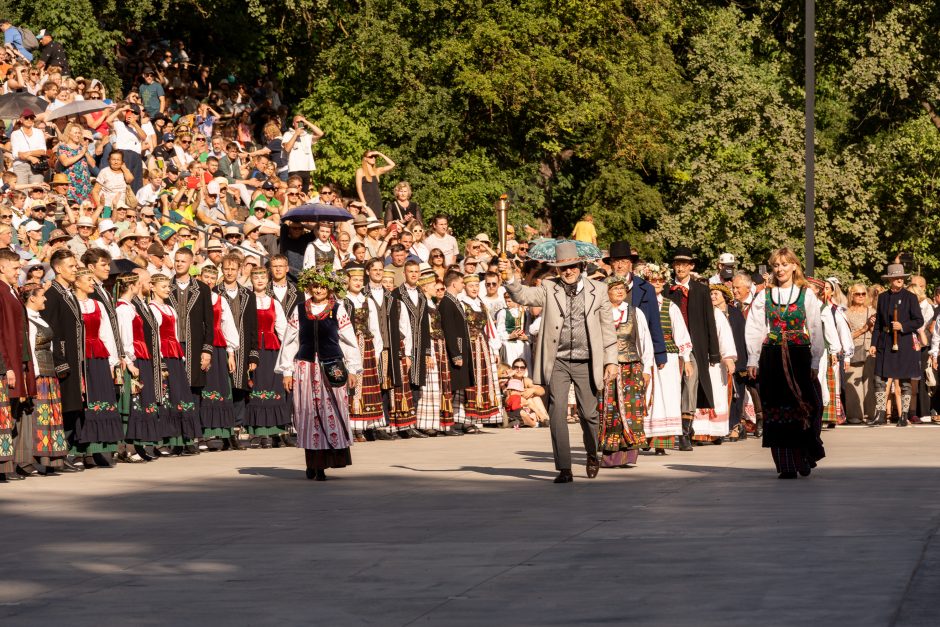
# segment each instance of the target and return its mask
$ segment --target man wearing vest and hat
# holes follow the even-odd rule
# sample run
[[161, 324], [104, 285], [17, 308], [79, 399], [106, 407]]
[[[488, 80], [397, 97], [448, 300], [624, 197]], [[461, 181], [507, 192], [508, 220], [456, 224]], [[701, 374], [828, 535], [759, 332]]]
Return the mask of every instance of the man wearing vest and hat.
[[660, 369], [664, 367], [667, 361], [666, 346], [659, 314], [659, 307], [655, 290], [647, 281], [633, 273], [633, 267], [638, 259], [638, 255], [634, 254], [628, 241], [621, 240], [611, 243], [608, 257], [603, 258], [603, 262], [611, 266], [614, 276], [625, 278], [625, 285], [628, 291], [628, 297], [633, 307], [642, 312], [646, 319], [653, 344], [656, 363]]
[[678, 247], [673, 256], [674, 284], [669, 287], [668, 296], [680, 309], [692, 340], [692, 359], [686, 362], [683, 378], [683, 390], [681, 406], [683, 435], [679, 439], [679, 450], [692, 451], [691, 442], [693, 416], [697, 408], [714, 408], [713, 392], [708, 374], [709, 365], [718, 363], [720, 359], [717, 332], [709, 288], [691, 278], [691, 273], [695, 267], [696, 259], [688, 247]]
[[875, 417], [870, 421], [870, 425], [886, 425], [887, 401], [886, 379], [894, 379], [899, 382], [901, 389], [901, 413], [897, 426], [908, 426], [911, 395], [911, 379], [921, 377], [919, 354], [914, 345], [916, 332], [925, 324], [917, 297], [904, 287], [909, 274], [905, 272], [902, 264], [890, 264], [882, 278], [888, 281], [889, 289], [880, 295], [877, 302], [876, 322], [873, 329], [869, 354], [876, 357], [875, 367], [876, 383], [875, 389], [876, 405]]
[[509, 278], [505, 287], [515, 302], [525, 306], [543, 308], [542, 332], [538, 334], [532, 370], [534, 382], [548, 389], [548, 407], [555, 464], [559, 473], [555, 483], [567, 483], [573, 481], [567, 421], [568, 391], [574, 384], [578, 411], [587, 458], [587, 477], [592, 478], [598, 474], [597, 440], [598, 418], [597, 393], [609, 381], [616, 377], [618, 366], [617, 342], [606, 285], [583, 276], [585, 264], [578, 254], [575, 241], [563, 241], [556, 245], [556, 261], [550, 264], [556, 268], [557, 278], [543, 281], [539, 287], [524, 286], [514, 279], [508, 260], [499, 260], [499, 271]]

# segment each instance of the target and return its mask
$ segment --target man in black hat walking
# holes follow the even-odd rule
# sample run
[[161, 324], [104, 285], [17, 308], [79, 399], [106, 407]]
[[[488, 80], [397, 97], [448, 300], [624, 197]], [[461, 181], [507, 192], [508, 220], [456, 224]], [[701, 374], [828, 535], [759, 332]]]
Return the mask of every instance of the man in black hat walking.
[[609, 256], [602, 260], [611, 267], [614, 275], [624, 278], [631, 304], [645, 315], [654, 349], [655, 360], [659, 368], [663, 368], [667, 361], [666, 346], [660, 316], [660, 309], [655, 290], [652, 285], [642, 278], [633, 274], [633, 267], [638, 259], [638, 255], [634, 254], [628, 241], [621, 240], [611, 243]]
[[902, 264], [890, 264], [883, 278], [889, 282], [889, 290], [880, 295], [877, 302], [876, 322], [873, 329], [869, 355], [876, 357], [875, 367], [876, 383], [875, 389], [876, 405], [875, 417], [868, 423], [873, 426], [886, 424], [887, 396], [886, 383], [888, 379], [894, 379], [901, 385], [901, 413], [897, 426], [907, 426], [911, 397], [911, 379], [920, 377], [920, 357], [914, 346], [914, 334], [925, 324], [916, 295], [904, 289], [906, 280], [910, 275], [905, 272]]
[[678, 247], [673, 255], [674, 284], [670, 287], [668, 296], [679, 307], [690, 333], [693, 347], [692, 360], [685, 362], [681, 408], [682, 416], [682, 434], [679, 441], [679, 450], [692, 451], [691, 442], [693, 416], [697, 408], [714, 408], [713, 392], [708, 374], [708, 366], [719, 362], [720, 358], [713, 306], [711, 302], [710, 291], [704, 284], [691, 280], [691, 273], [695, 267], [695, 257], [688, 247]]
[[606, 285], [583, 276], [585, 266], [573, 241], [565, 241], [556, 245], [556, 261], [552, 263], [559, 276], [542, 282], [539, 287], [527, 287], [514, 280], [509, 260], [499, 260], [499, 272], [509, 276], [506, 287], [514, 302], [526, 306], [543, 308], [542, 330], [538, 335], [532, 370], [534, 383], [547, 387], [553, 451], [556, 469], [560, 471], [554, 483], [568, 483], [573, 481], [567, 419], [568, 391], [574, 385], [584, 445], [587, 455], [587, 477], [596, 477], [599, 467], [597, 452], [598, 409], [597, 392], [610, 380], [616, 377], [618, 359], [617, 342]]

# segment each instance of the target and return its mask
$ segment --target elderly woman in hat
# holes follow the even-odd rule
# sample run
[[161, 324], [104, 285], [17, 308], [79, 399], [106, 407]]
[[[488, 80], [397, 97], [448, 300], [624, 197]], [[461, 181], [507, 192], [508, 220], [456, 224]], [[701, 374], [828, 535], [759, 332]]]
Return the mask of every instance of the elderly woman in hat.
[[769, 257], [768, 264], [772, 271], [770, 285], [754, 300], [747, 319], [746, 338], [748, 354], [748, 373], [751, 379], [757, 380], [764, 418], [763, 446], [770, 449], [780, 479], [795, 479], [798, 475], [807, 476], [825, 454], [820, 435], [821, 398], [817, 377], [825, 346], [821, 317], [822, 304], [808, 285], [795, 253], [790, 248], [780, 248]]
[[357, 388], [362, 370], [362, 363], [352, 323], [342, 302], [345, 292], [341, 279], [329, 268], [312, 267], [302, 272], [298, 278], [298, 286], [303, 292], [297, 307], [290, 315], [275, 369], [283, 378], [284, 389], [293, 397], [293, 419], [297, 434], [297, 446], [305, 449], [306, 475], [308, 479], [326, 480], [325, 469], [345, 467], [351, 463], [350, 449], [353, 440], [348, 417], [348, 390]]
[[659, 371], [656, 384], [648, 389], [647, 403], [651, 408], [644, 423], [644, 430], [648, 443], [655, 451], [655, 455], [666, 455], [666, 450], [676, 446], [677, 437], [682, 434], [681, 394], [682, 390], [682, 371], [691, 369], [692, 342], [680, 309], [673, 301], [663, 295], [664, 288], [671, 278], [669, 268], [655, 264], [647, 264], [646, 279], [654, 288], [657, 300], [659, 321], [662, 329], [667, 361]]
[[627, 301], [626, 278], [614, 275], [606, 281], [613, 323], [617, 333], [618, 370], [616, 378], [607, 382], [602, 398], [599, 422], [598, 443], [601, 467], [627, 466], [636, 462], [639, 448], [645, 445], [644, 420], [647, 412], [646, 397], [646, 387], [655, 372], [654, 349], [645, 316]]
[[899, 384], [901, 393], [901, 409], [897, 426], [908, 426], [911, 397], [911, 379], [920, 378], [920, 354], [915, 348], [915, 335], [925, 322], [916, 295], [903, 288], [910, 275], [906, 273], [902, 264], [890, 264], [882, 278], [888, 282], [888, 290], [877, 298], [876, 317], [869, 354], [876, 358], [875, 369], [876, 380], [875, 384], [876, 414], [869, 424], [876, 425], [886, 424], [888, 390], [887, 383], [892, 380]]

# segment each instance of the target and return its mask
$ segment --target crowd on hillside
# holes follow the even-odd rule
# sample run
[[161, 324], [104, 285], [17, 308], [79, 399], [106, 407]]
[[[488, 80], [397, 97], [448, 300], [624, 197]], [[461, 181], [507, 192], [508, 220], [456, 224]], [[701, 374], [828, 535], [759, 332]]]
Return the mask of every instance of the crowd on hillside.
[[[783, 476], [805, 471], [821, 457], [806, 441], [780, 435], [780, 398], [763, 404], [758, 365], [762, 345], [811, 347], [819, 385], [793, 397], [822, 424], [885, 424], [890, 413], [899, 425], [931, 421], [940, 335], [932, 332], [940, 290], [929, 301], [924, 281], [895, 268], [886, 275], [890, 290], [794, 276], [784, 300], [780, 267], [797, 261], [780, 253], [758, 272], [743, 270], [732, 254], [721, 254], [713, 276], [689, 249], [678, 247], [667, 264], [646, 262], [623, 240], [593, 254], [576, 246], [598, 244], [591, 217], [586, 215], [548, 261], [529, 259], [529, 247], [547, 242], [529, 225], [456, 239], [445, 214], [424, 211], [407, 181], [398, 181], [387, 198], [379, 181], [395, 172], [392, 158], [365, 146], [354, 189], [342, 190], [317, 174], [315, 144], [331, 132], [284, 106], [272, 80], [243, 81], [191, 62], [182, 42], [146, 42], [121, 54], [126, 92], [118, 99], [96, 78], [71, 75], [66, 53], [51, 31], [31, 32], [0, 20], [4, 36], [2, 101], [31, 98], [0, 135], [3, 163], [0, 213], [0, 411], [0, 478], [7, 480], [215, 451], [293, 445], [305, 448], [310, 479], [350, 463], [353, 442], [477, 434], [487, 427], [551, 428], [561, 482], [571, 480], [566, 423], [581, 422], [590, 468], [633, 465], [644, 448], [658, 454], [763, 435]], [[289, 211], [314, 204], [346, 209], [352, 218], [326, 221], [290, 220]], [[904, 368], [884, 367], [884, 352]]]

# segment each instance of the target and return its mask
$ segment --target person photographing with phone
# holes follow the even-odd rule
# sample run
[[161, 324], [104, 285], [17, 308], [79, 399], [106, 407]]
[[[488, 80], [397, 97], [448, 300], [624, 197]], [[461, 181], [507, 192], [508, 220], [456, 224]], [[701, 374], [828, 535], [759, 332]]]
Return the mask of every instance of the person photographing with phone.
[[288, 154], [288, 176], [299, 176], [302, 181], [302, 189], [303, 193], [309, 193], [311, 172], [316, 169], [315, 162], [312, 152], [312, 147], [318, 140], [324, 136], [324, 132], [316, 125], [310, 122], [303, 115], [294, 115], [290, 129], [284, 133], [281, 139], [284, 153]]

